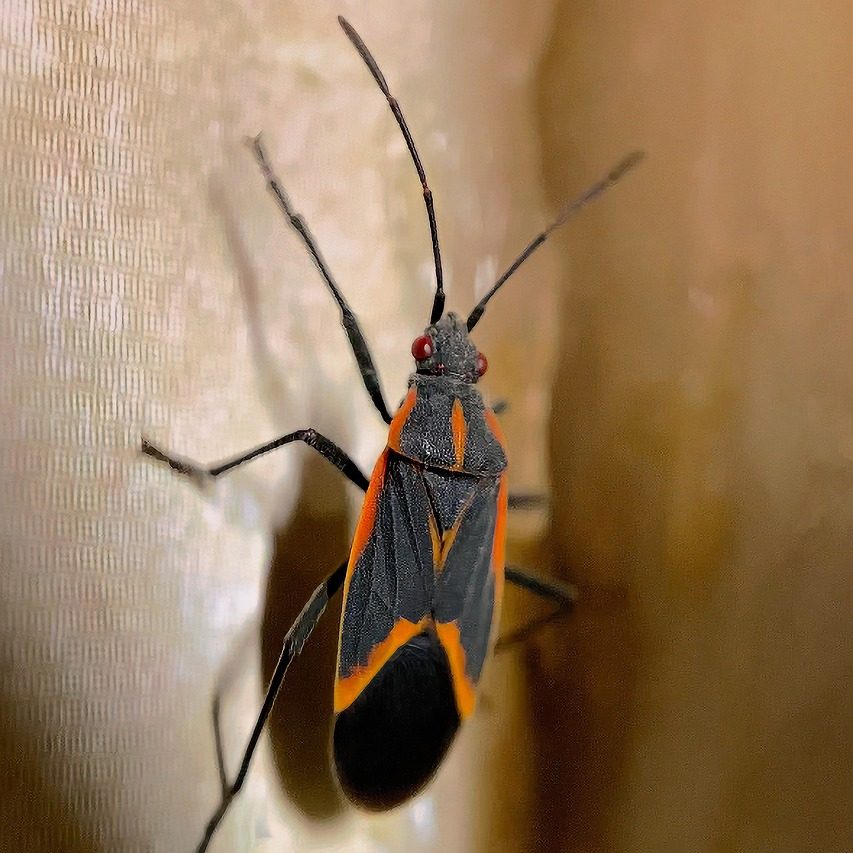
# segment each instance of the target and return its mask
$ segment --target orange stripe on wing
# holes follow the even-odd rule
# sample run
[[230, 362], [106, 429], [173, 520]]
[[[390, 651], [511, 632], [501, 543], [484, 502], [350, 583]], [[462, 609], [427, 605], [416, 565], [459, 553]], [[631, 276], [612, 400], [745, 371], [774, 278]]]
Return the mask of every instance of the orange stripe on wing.
[[[347, 581], [355, 563], [362, 553], [366, 544], [374, 529], [380, 494], [384, 485], [387, 457], [387, 451], [383, 451], [374, 466], [352, 542], [350, 556]], [[349, 588], [347, 583], [345, 590]]]
[[365, 548], [366, 544], [373, 532], [375, 525], [379, 499], [384, 484], [388, 453], [386, 449], [379, 457], [373, 469], [352, 542], [349, 560], [343, 588], [341, 623], [339, 634], [338, 651], [337, 659], [340, 660], [340, 650], [341, 644], [340, 633], [343, 629], [343, 621], [346, 610], [351, 582], [354, 569]]
[[387, 636], [372, 649], [365, 665], [355, 668], [350, 675], [343, 678], [337, 676], [334, 691], [334, 712], [339, 713], [347, 708], [353, 702], [398, 649], [426, 628], [430, 620], [426, 617], [417, 623], [404, 619], [399, 619]]
[[434, 565], [437, 570], [441, 568], [442, 564], [442, 538], [439, 532], [436, 520], [434, 515], [431, 510], [428, 515], [428, 525], [433, 555], [433, 559]]
[[453, 526], [439, 535], [435, 518], [431, 511], [429, 518], [430, 534], [432, 539], [435, 571], [439, 572], [443, 570], [447, 559], [452, 549], [463, 520], [477, 493], [476, 489], [473, 489], [459, 511], [458, 516]]
[[459, 398], [454, 398], [452, 408], [451, 419], [452, 437], [455, 454], [455, 460], [452, 470], [461, 470], [464, 464], [465, 447], [467, 432], [467, 426], [462, 406]]
[[[495, 577], [495, 617], [493, 625], [497, 625], [504, 585], [506, 530], [508, 502], [508, 480], [505, 471], [500, 477], [500, 484], [497, 499], [497, 514], [492, 553], [492, 567]], [[486, 408], [485, 413], [485, 420], [491, 432], [506, 454], [506, 442], [498, 419], [493, 410]]]
[[444, 532], [441, 540], [440, 549], [435, 555], [434, 559], [436, 571], [442, 571], [454, 543], [462, 521], [462, 516], [449, 530]]
[[401, 453], [400, 448], [400, 437], [409, 415], [414, 407], [417, 400], [417, 392], [415, 387], [411, 387], [406, 397], [394, 417], [390, 425], [387, 442], [387, 446], [398, 453]]
[[497, 625], [503, 591], [505, 571], [505, 560], [506, 530], [508, 503], [508, 479], [505, 473], [501, 475], [496, 507], [497, 512], [492, 550], [491, 566], [495, 579], [495, 607], [493, 625]]
[[457, 622], [436, 623], [436, 631], [440, 642], [446, 653], [450, 668], [458, 712], [462, 721], [472, 714], [475, 704], [475, 688], [466, 673], [466, 658]]

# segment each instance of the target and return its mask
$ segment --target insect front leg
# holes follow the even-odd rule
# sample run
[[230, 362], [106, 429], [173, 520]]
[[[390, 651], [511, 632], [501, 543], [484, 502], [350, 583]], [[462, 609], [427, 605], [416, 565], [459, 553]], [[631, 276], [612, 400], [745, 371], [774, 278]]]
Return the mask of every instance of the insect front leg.
[[289, 223], [302, 240], [338, 306], [341, 313], [341, 322], [346, 333], [366, 390], [380, 415], [387, 424], [391, 423], [392, 417], [388, 411], [381, 388], [378, 375], [366, 340], [355, 315], [343, 295], [334, 279], [313, 235], [301, 215], [296, 212], [282, 184], [273, 170], [259, 135], [250, 141], [253, 153], [269, 189]]
[[154, 445], [143, 436], [141, 443], [141, 452], [167, 465], [177, 473], [202, 482], [207, 477], [215, 478], [247, 462], [287, 444], [300, 441], [311, 447], [337, 468], [354, 484], [363, 490], [367, 489], [369, 480], [351, 458], [333, 442], [312, 428], [294, 431], [231, 459], [210, 467], [206, 467], [194, 462], [167, 453]]
[[276, 699], [290, 663], [301, 651], [320, 619], [329, 601], [341, 588], [346, 576], [348, 561], [343, 563], [318, 586], [285, 636], [280, 655], [269, 684], [262, 706], [243, 754], [239, 769], [232, 783], [228, 784], [221, 749], [222, 738], [219, 729], [219, 696], [214, 700], [214, 721], [220, 779], [223, 784], [220, 803], [210, 818], [196, 853], [205, 853], [230, 804], [242, 788], [262, 732]]

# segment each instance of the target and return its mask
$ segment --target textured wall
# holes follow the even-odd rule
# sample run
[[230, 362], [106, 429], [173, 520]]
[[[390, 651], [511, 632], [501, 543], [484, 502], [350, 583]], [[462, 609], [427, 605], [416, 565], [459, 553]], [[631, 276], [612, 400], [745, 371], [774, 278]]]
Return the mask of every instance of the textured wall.
[[[0, 5], [2, 290], [0, 294], [0, 479], [0, 760], [8, 770], [0, 799], [0, 848], [18, 851], [167, 851], [192, 849], [217, 795], [210, 716], [213, 688], [223, 685], [223, 721], [232, 769], [257, 707], [261, 680], [287, 621], [322, 574], [342, 558], [356, 495], [301, 449], [290, 448], [200, 493], [136, 454], [140, 433], [202, 460], [216, 460], [288, 430], [312, 424], [340, 442], [368, 470], [383, 441], [383, 430], [360, 385], [331, 300], [300, 244], [283, 224], [241, 140], [264, 129], [271, 155], [365, 325], [392, 406], [404, 392], [410, 342], [427, 321], [432, 278], [427, 228], [417, 179], [388, 108], [334, 19], [342, 11], [362, 30], [406, 109], [436, 193], [451, 305], [463, 311], [543, 218], [530, 87], [547, 22], [545, 13], [502, 2], [485, 10], [472, 4], [233, 2], [7, 2]], [[265, 747], [219, 840], [218, 850], [284, 849], [373, 849], [382, 842], [469, 849], [488, 814], [498, 752], [485, 730], [505, 731], [514, 658], [495, 668], [492, 709], [465, 737], [435, 789], [417, 808], [375, 821], [341, 809], [330, 782], [325, 751], [334, 654], [334, 619], [300, 668], [273, 726], [274, 752]], [[479, 338], [497, 376], [489, 390], [515, 399], [509, 437], [541, 436], [514, 457], [521, 486], [543, 483], [547, 331], [529, 342], [530, 317], [510, 318], [530, 301], [520, 286], [485, 318]], [[510, 365], [523, 351], [536, 357], [532, 383], [520, 390]], [[321, 825], [302, 814], [338, 818]]]
[[[583, 599], [574, 618], [491, 663], [480, 708], [427, 796], [390, 817], [364, 818], [339, 803], [326, 760], [336, 609], [294, 670], [244, 794], [223, 827], [217, 850], [845, 851], [851, 849], [851, 651], [851, 299], [851, 15], [845, 3], [543, 3], [57, 2], [0, 2], [0, 656], [0, 851], [167, 851], [192, 849], [217, 793], [210, 720], [212, 691], [221, 684], [228, 763], [233, 769], [283, 633], [315, 582], [344, 552], [358, 495], [306, 450], [291, 447], [201, 492], [136, 456], [139, 433], [208, 461], [309, 423], [339, 441], [367, 469], [384, 436], [357, 377], [329, 295], [267, 194], [241, 139], [264, 129], [270, 154], [364, 324], [392, 406], [405, 386], [409, 344], [425, 322], [433, 274], [418, 182], [388, 109], [334, 20], [346, 13], [377, 55], [410, 120], [436, 196], [451, 306], [464, 312], [557, 205], [638, 145], [649, 151], [647, 163], [526, 265], [476, 330], [491, 365], [486, 391], [513, 403], [504, 419], [518, 488], [553, 486], [553, 536], [541, 542], [542, 519], [533, 514], [513, 522], [511, 557], [581, 582]], [[536, 605], [510, 591], [505, 605], [509, 624]]]

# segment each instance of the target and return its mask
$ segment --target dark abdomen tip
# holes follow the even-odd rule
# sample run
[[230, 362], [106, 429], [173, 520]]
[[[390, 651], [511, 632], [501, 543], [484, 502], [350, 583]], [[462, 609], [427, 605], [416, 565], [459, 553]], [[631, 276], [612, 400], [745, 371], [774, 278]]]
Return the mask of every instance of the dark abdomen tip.
[[419, 792], [432, 777], [445, 755], [460, 724], [448, 663], [444, 652], [434, 634], [426, 633], [416, 637], [400, 648], [351, 705], [339, 714], [335, 722], [333, 737], [333, 752], [338, 778], [344, 793], [354, 804], [369, 810], [386, 810], [401, 804]]

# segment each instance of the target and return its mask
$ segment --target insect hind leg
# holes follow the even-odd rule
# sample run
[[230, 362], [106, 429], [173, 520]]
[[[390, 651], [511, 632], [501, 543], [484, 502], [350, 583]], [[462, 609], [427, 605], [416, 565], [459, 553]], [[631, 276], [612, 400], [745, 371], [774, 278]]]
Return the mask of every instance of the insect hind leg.
[[578, 589], [574, 585], [544, 579], [531, 574], [519, 567], [508, 565], [505, 569], [505, 578], [507, 582], [532, 593], [551, 602], [553, 606], [551, 612], [536, 618], [521, 627], [498, 639], [495, 647], [496, 651], [501, 651], [525, 641], [542, 628], [564, 615], [573, 607], [579, 596]]
[[205, 853], [228, 808], [242, 788], [262, 732], [279, 692], [284, 678], [291, 662], [301, 651], [320, 619], [329, 601], [343, 587], [348, 561], [337, 567], [315, 590], [285, 637], [280, 655], [269, 683], [262, 706], [244, 751], [240, 766], [233, 782], [228, 783], [225, 768], [219, 715], [221, 700], [218, 692], [214, 700], [213, 711], [214, 732], [221, 789], [220, 802], [208, 822], [202, 839], [195, 853]]

